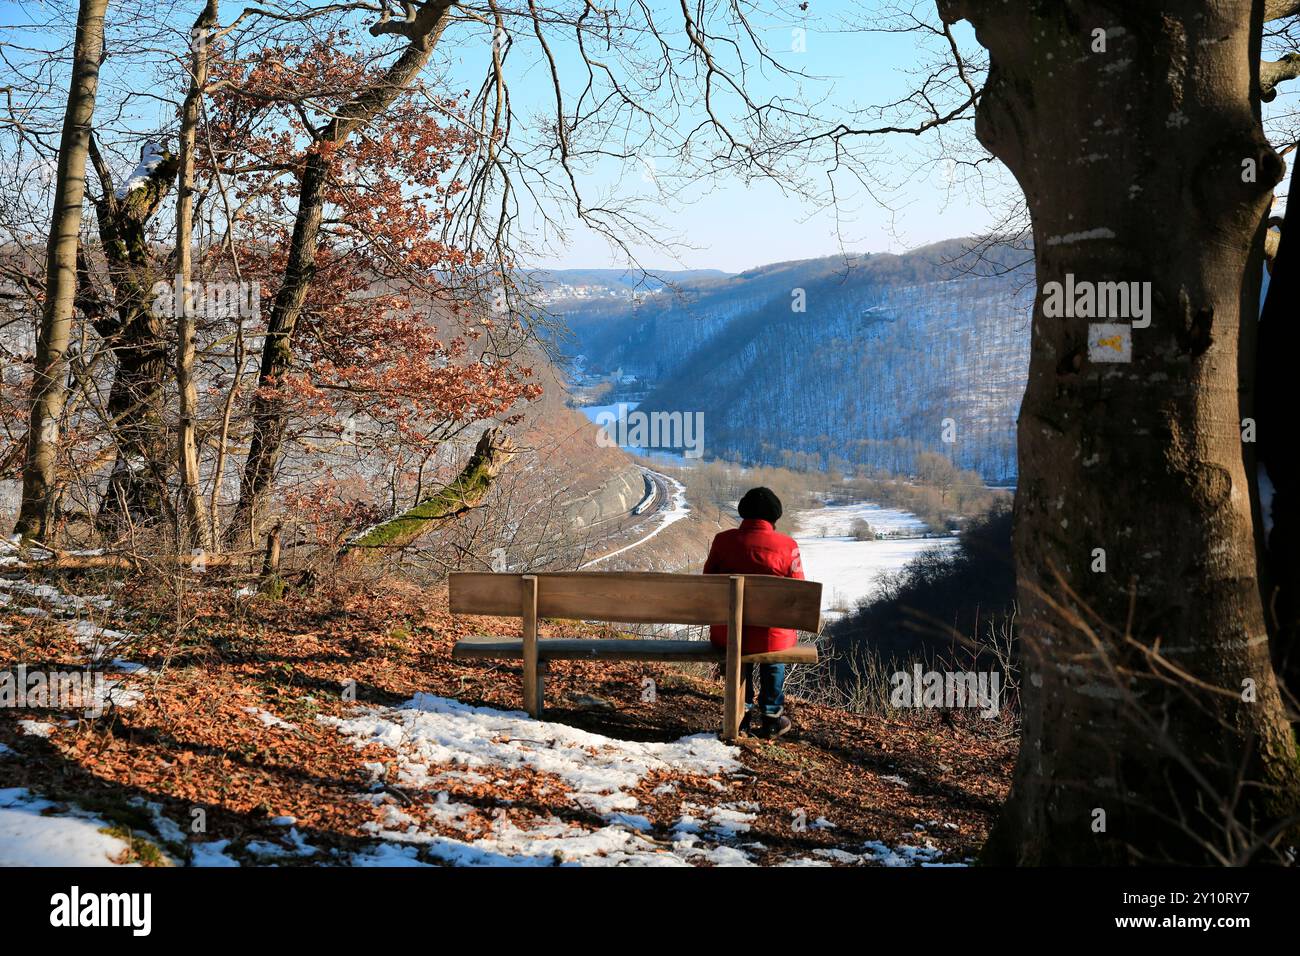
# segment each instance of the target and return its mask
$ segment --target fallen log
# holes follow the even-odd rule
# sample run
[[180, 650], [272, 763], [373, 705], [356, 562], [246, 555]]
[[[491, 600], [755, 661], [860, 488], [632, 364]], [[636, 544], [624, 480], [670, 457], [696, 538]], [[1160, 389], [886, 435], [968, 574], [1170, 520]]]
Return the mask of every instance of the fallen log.
[[340, 561], [346, 563], [362, 563], [372, 560], [385, 552], [405, 547], [429, 530], [435, 522], [457, 516], [478, 505], [486, 495], [493, 481], [515, 453], [514, 445], [501, 426], [488, 429], [481, 435], [472, 456], [455, 479], [411, 508], [364, 531], [345, 544], [340, 552]]
[[50, 556], [26, 557], [16, 554], [20, 561], [7, 566], [17, 571], [40, 571], [49, 570], [67, 573], [89, 572], [106, 570], [136, 573], [148, 569], [170, 569], [189, 570], [200, 574], [212, 569], [229, 567], [248, 560], [250, 552], [205, 553], [199, 556], [187, 554], [142, 555], [128, 552], [51, 552], [42, 545], [40, 549]]

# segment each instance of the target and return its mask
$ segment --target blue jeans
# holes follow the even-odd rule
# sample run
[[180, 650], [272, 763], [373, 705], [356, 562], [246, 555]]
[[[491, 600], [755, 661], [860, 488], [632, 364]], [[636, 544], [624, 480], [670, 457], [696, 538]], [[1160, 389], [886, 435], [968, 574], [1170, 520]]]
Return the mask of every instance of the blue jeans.
[[742, 664], [742, 679], [744, 683], [744, 698], [747, 710], [754, 705], [754, 691], [752, 675], [754, 666], [759, 667], [759, 698], [758, 703], [764, 713], [770, 716], [776, 716], [782, 712], [784, 703], [784, 692], [783, 688], [787, 666], [783, 663], [748, 665]]

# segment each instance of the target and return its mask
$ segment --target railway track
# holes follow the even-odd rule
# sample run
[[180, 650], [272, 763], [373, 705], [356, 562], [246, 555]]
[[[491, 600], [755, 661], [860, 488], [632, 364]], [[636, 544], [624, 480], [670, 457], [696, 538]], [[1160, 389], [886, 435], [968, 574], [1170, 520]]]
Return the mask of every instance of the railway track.
[[[635, 549], [655, 536], [666, 527], [685, 516], [685, 488], [677, 481], [643, 466], [642, 473], [647, 483], [646, 494], [630, 512], [637, 520], [628, 532], [639, 535], [634, 541], [610, 551], [585, 563], [584, 568], [591, 567], [619, 554]], [[645, 519], [652, 519], [652, 527], [645, 529]], [[676, 510], [679, 504], [683, 507], [681, 511]]]

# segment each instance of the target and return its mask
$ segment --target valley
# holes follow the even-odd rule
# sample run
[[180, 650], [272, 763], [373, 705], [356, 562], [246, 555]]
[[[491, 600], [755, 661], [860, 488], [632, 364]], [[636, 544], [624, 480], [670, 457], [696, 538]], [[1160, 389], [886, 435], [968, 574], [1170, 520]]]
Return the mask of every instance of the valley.
[[965, 241], [952, 240], [904, 254], [838, 257], [768, 265], [733, 276], [664, 276], [664, 287], [632, 299], [596, 298], [557, 300], [550, 305], [573, 333], [561, 344], [579, 404], [635, 403], [638, 412], [703, 416], [703, 457], [819, 468], [865, 466], [901, 475], [912, 472], [918, 453], [941, 453], [958, 467], [978, 471], [991, 484], [1015, 481], [1015, 421], [1027, 368], [1030, 283], [1011, 258], [985, 265], [992, 274], [977, 274], [964, 259]]

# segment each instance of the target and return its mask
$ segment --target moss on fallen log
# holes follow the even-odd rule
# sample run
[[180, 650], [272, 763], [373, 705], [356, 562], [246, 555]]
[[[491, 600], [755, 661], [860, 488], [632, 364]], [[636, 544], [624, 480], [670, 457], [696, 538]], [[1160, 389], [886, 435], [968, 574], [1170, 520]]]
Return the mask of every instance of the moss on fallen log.
[[481, 503], [501, 469], [514, 456], [514, 445], [501, 427], [493, 427], [483, 433], [472, 456], [454, 480], [410, 509], [367, 530], [346, 544], [340, 554], [341, 561], [362, 562], [372, 560], [385, 552], [405, 547], [431, 529], [435, 522], [457, 516]]

